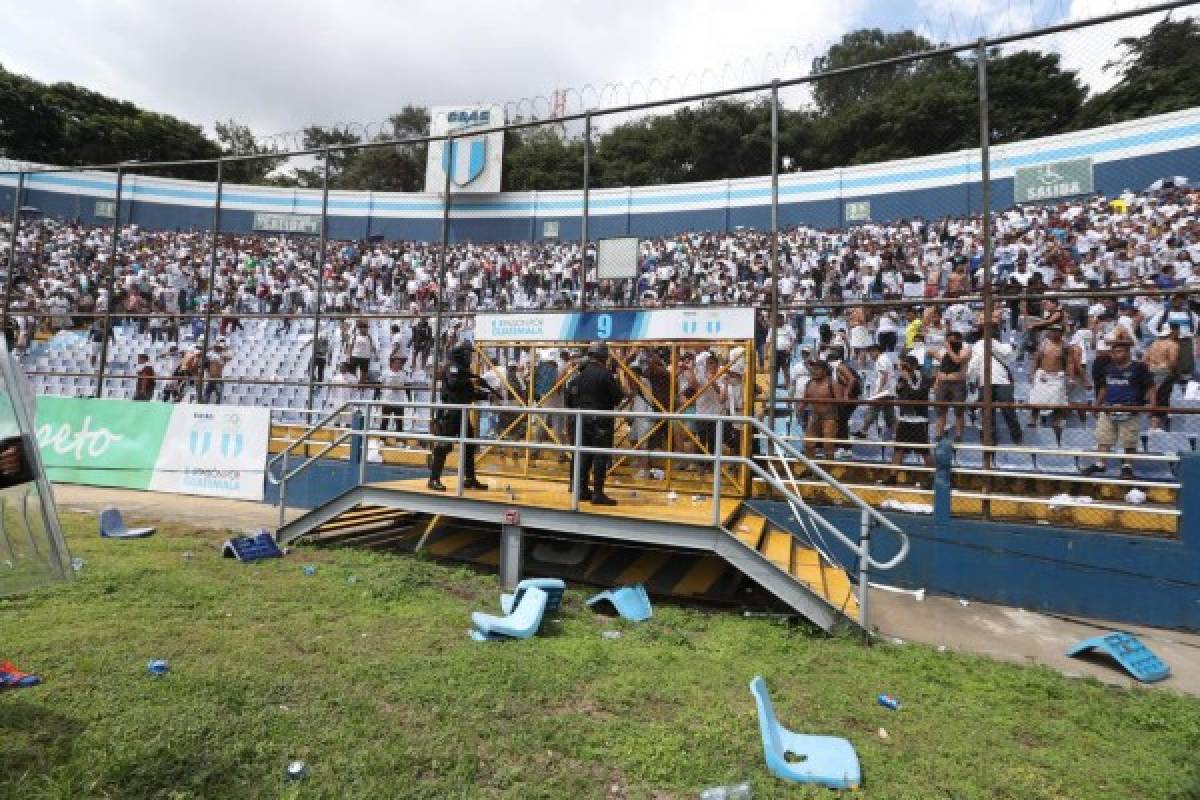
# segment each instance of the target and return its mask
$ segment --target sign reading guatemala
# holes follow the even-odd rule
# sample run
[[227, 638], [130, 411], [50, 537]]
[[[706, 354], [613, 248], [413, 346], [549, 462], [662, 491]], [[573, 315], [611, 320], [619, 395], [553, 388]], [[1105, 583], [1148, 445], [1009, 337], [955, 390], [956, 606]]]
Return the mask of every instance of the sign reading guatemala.
[[642, 311], [606, 311], [561, 313], [541, 312], [505, 314], [476, 314], [475, 340], [479, 342], [551, 342], [713, 340], [748, 340], [754, 337], [754, 310], [750, 308], [722, 308], [718, 309], [686, 310], [662, 309]]
[[1091, 194], [1094, 190], [1093, 161], [1089, 158], [1083, 158], [1049, 163], [1031, 167], [1017, 168], [1014, 173], [1014, 195], [1017, 202], [1032, 202], [1076, 195]]
[[447, 174], [449, 174], [451, 192], [499, 192], [501, 188], [501, 173], [503, 149], [503, 131], [470, 135], [472, 129], [486, 129], [503, 125], [505, 121], [503, 109], [497, 105], [485, 106], [447, 106], [435, 107], [430, 110], [430, 136], [455, 135], [451, 143], [444, 140], [429, 143], [425, 192], [440, 194], [444, 192]]

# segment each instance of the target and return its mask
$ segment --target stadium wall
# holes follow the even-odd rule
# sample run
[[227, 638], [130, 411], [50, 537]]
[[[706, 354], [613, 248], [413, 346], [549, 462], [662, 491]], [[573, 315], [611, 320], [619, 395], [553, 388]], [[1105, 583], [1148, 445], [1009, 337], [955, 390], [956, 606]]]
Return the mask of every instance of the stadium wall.
[[[843, 227], [845, 202], [870, 200], [873, 221], [979, 213], [981, 209], [980, 160], [976, 149], [933, 156], [780, 176], [780, 224], [786, 226]], [[1068, 159], [1092, 157], [1096, 190], [1110, 196], [1144, 187], [1164, 175], [1200, 175], [1200, 107], [1138, 120], [991, 148], [993, 209], [1013, 205], [1015, 168]], [[770, 181], [768, 176], [673, 185], [593, 190], [588, 200], [591, 237], [669, 235], [686, 232], [769, 227]], [[560, 239], [578, 239], [581, 229], [582, 193], [575, 190], [454, 196], [449, 233], [452, 242], [542, 240], [546, 222], [558, 222]], [[356, 240], [376, 234], [388, 239], [439, 240], [441, 233], [442, 204], [438, 194], [330, 191], [330, 237]], [[130, 175], [124, 181], [122, 218], [150, 229], [208, 229], [212, 224], [215, 187], [210, 183]], [[95, 200], [114, 198], [115, 175], [102, 172], [28, 174], [23, 202], [49, 215], [76, 218], [91, 225], [108, 221], [95, 215]], [[320, 214], [320, 191], [228, 184], [223, 191], [222, 231], [250, 233], [255, 211]], [[0, 174], [0, 210], [12, 209], [16, 174]]]

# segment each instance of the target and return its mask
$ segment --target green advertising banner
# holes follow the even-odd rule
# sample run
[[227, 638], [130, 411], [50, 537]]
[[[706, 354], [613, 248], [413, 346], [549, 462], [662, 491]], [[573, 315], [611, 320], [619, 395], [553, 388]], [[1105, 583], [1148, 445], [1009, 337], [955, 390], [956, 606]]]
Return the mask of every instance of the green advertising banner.
[[122, 400], [40, 396], [37, 401], [37, 440], [48, 478], [52, 481], [148, 489], [172, 413], [173, 405], [158, 403], [134, 403]]
[[1093, 161], [1089, 158], [1083, 158], [1049, 163], [1031, 167], [1016, 168], [1014, 175], [1014, 195], [1016, 202], [1031, 202], [1092, 193], [1094, 189]]
[[37, 398], [36, 440], [50, 481], [257, 500], [261, 500], [271, 413], [266, 407], [239, 407], [42, 396]]

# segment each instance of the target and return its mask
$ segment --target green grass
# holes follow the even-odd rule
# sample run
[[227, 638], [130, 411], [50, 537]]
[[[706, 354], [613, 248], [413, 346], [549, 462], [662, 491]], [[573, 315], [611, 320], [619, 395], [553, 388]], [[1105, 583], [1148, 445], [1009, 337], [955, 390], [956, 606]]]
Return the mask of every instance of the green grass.
[[[87, 560], [78, 581], [0, 602], [0, 655], [44, 676], [44, 686], [0, 694], [0, 798], [218, 798], [295, 797], [364, 798], [693, 798], [702, 787], [750, 779], [757, 798], [833, 797], [827, 790], [785, 784], [765, 772], [748, 680], [765, 675], [784, 723], [803, 731], [848, 736], [859, 752], [868, 798], [1200, 798], [1200, 702], [1161, 691], [1130, 691], [915, 645], [866, 648], [849, 639], [829, 638], [775, 621], [661, 605], [650, 622], [634, 627], [596, 618], [582, 606], [586, 589], [570, 590], [564, 611], [532, 642], [481, 645], [466, 638], [470, 610], [497, 608], [496, 578], [410, 556], [302, 547], [285, 559], [246, 566], [222, 559], [216, 547], [226, 534], [165, 525], [154, 539], [136, 542], [104, 542], [94, 537], [94, 517], [65, 518], [73, 554]], [[299, 785], [285, 782], [284, 767], [294, 757], [309, 762], [312, 777]], [[873, 699], [884, 690], [905, 702], [899, 713], [881, 709]], [[154, 680], [145, 670], [152, 657], [170, 660], [170, 675]], [[614, 626], [624, 632], [616, 641], [600, 636]], [[302, 575], [304, 563], [317, 564], [316, 576]]]

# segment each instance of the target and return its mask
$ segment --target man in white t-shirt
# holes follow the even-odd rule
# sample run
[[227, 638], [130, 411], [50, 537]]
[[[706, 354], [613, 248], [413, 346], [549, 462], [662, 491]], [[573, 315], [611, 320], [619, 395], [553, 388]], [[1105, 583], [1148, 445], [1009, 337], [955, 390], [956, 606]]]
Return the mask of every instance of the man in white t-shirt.
[[892, 355], [884, 351], [881, 345], [877, 342], [871, 344], [867, 349], [868, 357], [874, 360], [875, 368], [875, 385], [869, 397], [871, 403], [864, 418], [861, 429], [852, 433], [855, 438], [868, 438], [871, 430], [881, 416], [886, 429], [893, 429], [895, 422], [895, 409], [891, 402], [895, 397], [896, 382], [895, 365]]
[[389, 359], [388, 364], [381, 374], [380, 381], [382, 386], [381, 399], [383, 403], [382, 412], [381, 429], [391, 430], [399, 434], [403, 429], [403, 421], [405, 410], [402, 404], [408, 401], [409, 395], [407, 384], [409, 377], [405, 364], [407, 359], [405, 355], [393, 353]]

